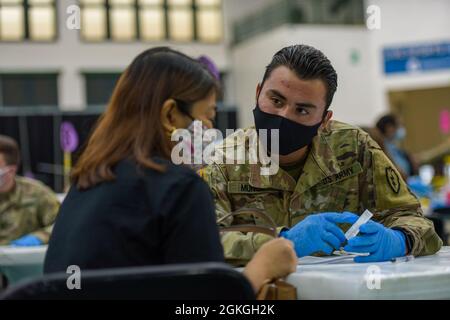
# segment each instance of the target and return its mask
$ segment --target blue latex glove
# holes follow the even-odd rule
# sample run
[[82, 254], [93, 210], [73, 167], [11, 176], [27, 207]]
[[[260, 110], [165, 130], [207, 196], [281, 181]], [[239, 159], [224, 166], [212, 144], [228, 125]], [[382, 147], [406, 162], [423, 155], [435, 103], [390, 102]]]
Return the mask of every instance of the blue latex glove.
[[343, 232], [335, 223], [347, 223], [351, 224], [355, 223], [359, 216], [349, 212], [339, 213], [330, 212], [311, 215], [309, 216], [289, 230], [281, 231], [280, 236], [292, 241], [293, 243], [298, 257], [306, 256], [320, 251], [330, 255], [334, 250], [339, 249], [346, 240]]
[[15, 246], [35, 246], [42, 245], [43, 243], [39, 238], [33, 235], [26, 235], [13, 241], [11, 241], [10, 245]]
[[406, 255], [406, 237], [402, 231], [387, 228], [381, 224], [373, 221], [368, 221], [368, 222], [360, 226], [360, 235], [357, 236], [349, 240], [347, 245], [343, 248], [347, 252], [370, 253], [370, 256], [360, 257], [355, 257], [354, 261], [359, 263], [388, 261], [394, 258], [404, 256]]

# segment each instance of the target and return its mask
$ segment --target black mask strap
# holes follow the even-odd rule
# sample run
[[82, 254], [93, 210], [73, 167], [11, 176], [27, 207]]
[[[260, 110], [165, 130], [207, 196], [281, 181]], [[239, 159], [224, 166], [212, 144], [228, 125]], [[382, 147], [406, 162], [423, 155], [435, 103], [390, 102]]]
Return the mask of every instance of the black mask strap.
[[180, 110], [180, 112], [187, 116], [193, 121], [195, 120], [190, 113], [190, 110], [192, 106], [191, 104], [181, 100], [175, 99], [174, 100], [176, 101], [178, 109]]

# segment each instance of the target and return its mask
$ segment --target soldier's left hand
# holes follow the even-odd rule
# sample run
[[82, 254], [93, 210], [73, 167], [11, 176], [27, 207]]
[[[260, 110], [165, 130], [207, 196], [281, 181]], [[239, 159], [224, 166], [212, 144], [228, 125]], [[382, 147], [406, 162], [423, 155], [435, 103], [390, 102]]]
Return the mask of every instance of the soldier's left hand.
[[373, 221], [369, 221], [360, 227], [360, 235], [350, 239], [344, 249], [346, 252], [369, 253], [371, 254], [367, 256], [361, 256], [355, 257], [354, 261], [359, 263], [388, 261], [394, 258], [404, 256], [406, 255], [406, 239], [404, 233], [399, 230], [395, 230], [388, 228], [381, 224]]

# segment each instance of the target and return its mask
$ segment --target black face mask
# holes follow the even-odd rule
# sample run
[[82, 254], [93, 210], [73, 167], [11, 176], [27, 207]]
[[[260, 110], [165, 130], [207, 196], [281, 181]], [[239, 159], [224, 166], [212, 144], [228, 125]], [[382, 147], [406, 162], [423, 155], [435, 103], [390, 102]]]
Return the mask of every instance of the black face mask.
[[286, 118], [276, 115], [263, 112], [258, 106], [253, 110], [255, 125], [258, 132], [261, 129], [267, 129], [267, 145], [264, 146], [268, 153], [270, 154], [271, 142], [271, 136], [270, 129], [279, 129], [279, 155], [287, 155], [304, 147], [310, 144], [313, 138], [317, 135], [319, 127], [321, 126], [322, 121], [315, 125], [311, 126], [302, 125]]

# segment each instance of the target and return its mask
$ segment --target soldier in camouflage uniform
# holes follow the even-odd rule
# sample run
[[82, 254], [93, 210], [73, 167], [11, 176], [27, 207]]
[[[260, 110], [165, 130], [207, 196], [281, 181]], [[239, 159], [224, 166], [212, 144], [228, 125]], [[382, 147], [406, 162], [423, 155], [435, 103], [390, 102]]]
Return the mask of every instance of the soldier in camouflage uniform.
[[[298, 225], [307, 218], [325, 212], [352, 212], [360, 215], [368, 208], [374, 215], [373, 219], [390, 231], [399, 230], [403, 233], [406, 251], [401, 254], [424, 255], [433, 254], [441, 248], [442, 242], [435, 232], [432, 222], [425, 218], [417, 198], [412, 194], [394, 166], [381, 149], [365, 132], [358, 128], [344, 123], [330, 120], [331, 114], [327, 110], [332, 98], [332, 93], [331, 98], [327, 96], [321, 110], [316, 110], [326, 114], [317, 133], [303, 150], [303, 156], [299, 158], [293, 172], [289, 166], [283, 166], [283, 157], [280, 155], [280, 168], [275, 175], [265, 176], [261, 175], [261, 164], [250, 164], [246, 154], [246, 164], [212, 164], [199, 172], [211, 188], [215, 201], [217, 218], [220, 219], [226, 215], [241, 208], [256, 208], [261, 209], [271, 216], [278, 227], [278, 232]], [[316, 83], [317, 90], [312, 87], [302, 87], [317, 78], [323, 83], [327, 81], [317, 75], [308, 75], [305, 82], [302, 78], [303, 74], [283, 60], [267, 71], [262, 85], [258, 86], [257, 97], [258, 108], [269, 105], [268, 98], [275, 94], [281, 103], [274, 102], [275, 108], [273, 112], [286, 112], [286, 116], [302, 121], [315, 111], [313, 107], [302, 111], [300, 119], [288, 114], [289, 95], [299, 93], [300, 100], [314, 102], [316, 109], [320, 109], [313, 93], [320, 92], [320, 84]], [[229, 262], [238, 265], [245, 264], [262, 244], [270, 239], [268, 235], [232, 231], [221, 233], [225, 256]], [[243, 146], [248, 153], [252, 133], [248, 129], [237, 131], [216, 148], [226, 154], [227, 148], [237, 149]], [[239, 225], [244, 223], [265, 224], [257, 218], [240, 217], [221, 220], [221, 226]], [[307, 55], [312, 51], [322, 56], [322, 52], [307, 46], [295, 46], [281, 50], [274, 58], [284, 50], [290, 52], [302, 52]], [[344, 231], [351, 225], [338, 223], [340, 228]], [[327, 68], [333, 68], [326, 58]], [[382, 260], [385, 258], [375, 257], [372, 261]], [[270, 91], [270, 86], [277, 89], [275, 93]], [[304, 65], [312, 62], [306, 58]], [[279, 137], [283, 138], [282, 126]], [[265, 89], [265, 80], [269, 88]], [[294, 243], [297, 251], [298, 243]], [[293, 109], [298, 110], [298, 104]], [[323, 64], [319, 69], [324, 69]]]
[[14, 244], [19, 246], [36, 245], [48, 243], [52, 227], [59, 209], [59, 201], [53, 192], [46, 186], [40, 182], [23, 177], [15, 176], [19, 162], [19, 151], [16, 142], [10, 138], [4, 136], [0, 136], [0, 245]]

